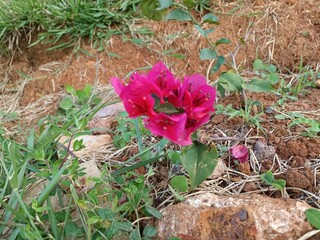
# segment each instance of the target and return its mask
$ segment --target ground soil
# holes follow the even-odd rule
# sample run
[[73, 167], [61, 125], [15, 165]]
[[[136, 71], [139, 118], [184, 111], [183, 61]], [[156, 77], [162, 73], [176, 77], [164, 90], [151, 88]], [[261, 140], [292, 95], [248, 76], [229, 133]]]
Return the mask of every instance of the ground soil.
[[[66, 84], [79, 88], [95, 83], [108, 84], [111, 77], [116, 76], [122, 78], [135, 69], [152, 65], [159, 60], [165, 61], [176, 76], [180, 76], [197, 73], [207, 76], [210, 81], [216, 81], [217, 75], [208, 75], [209, 61], [199, 61], [199, 50], [208, 46], [204, 40], [188, 22], [158, 22], [144, 21], [137, 23], [134, 27], [149, 27], [153, 32], [153, 36], [135, 36], [146, 40], [141, 46], [127, 40], [131, 36], [113, 36], [105, 50], [99, 52], [91, 48], [90, 44], [84, 42], [82, 48], [90, 54], [72, 54], [71, 49], [50, 51], [46, 51], [47, 45], [39, 45], [27, 49], [27, 44], [20, 44], [20, 48], [10, 60], [2, 58], [2, 76], [7, 82], [2, 94], [9, 94], [26, 80], [21, 72], [31, 77], [27, 82], [19, 102], [19, 107], [25, 107], [39, 99], [53, 93], [61, 91]], [[262, 0], [248, 1], [215, 1], [215, 13], [219, 16], [221, 24], [215, 27], [216, 31], [208, 36], [211, 40], [216, 40], [223, 37], [229, 38], [233, 43], [226, 45], [219, 45], [218, 50], [230, 61], [230, 53], [234, 54], [235, 64], [232, 66], [240, 71], [251, 69], [253, 61], [258, 57], [276, 65], [283, 74], [296, 73], [300, 63], [313, 69], [319, 67], [320, 45], [320, 9], [318, 0], [292, 0], [280, 1]], [[281, 160], [286, 160], [288, 169], [295, 168], [299, 169], [282, 175], [291, 187], [298, 187], [309, 190], [315, 194], [320, 194], [319, 187], [315, 185], [308, 163], [313, 159], [319, 159], [320, 153], [320, 139], [313, 137], [302, 137], [303, 128], [288, 128], [289, 121], [276, 120], [273, 113], [269, 114], [265, 113], [261, 117], [262, 127], [266, 129], [264, 133], [243, 122], [243, 119], [235, 118], [229, 120], [221, 115], [213, 116], [211, 123], [205, 127], [213, 137], [242, 137], [251, 131], [247, 137], [258, 136], [266, 143], [273, 146]], [[305, 94], [300, 96], [299, 101], [287, 101], [283, 107], [282, 111], [308, 111], [311, 117], [319, 120], [320, 98], [320, 90], [309, 88]], [[260, 101], [265, 109], [275, 104], [279, 98], [273, 94], [249, 94], [248, 98]], [[242, 108], [240, 96], [231, 95], [218, 102], [226, 105], [231, 104], [236, 108]], [[272, 159], [266, 159], [263, 165], [265, 170], [272, 165]], [[176, 58], [168, 53], [172, 50], [176, 54], [184, 54], [184, 59]], [[257, 140], [253, 138], [246, 143], [253, 144]], [[231, 66], [223, 66], [221, 72]], [[240, 141], [230, 141], [234, 144]]]

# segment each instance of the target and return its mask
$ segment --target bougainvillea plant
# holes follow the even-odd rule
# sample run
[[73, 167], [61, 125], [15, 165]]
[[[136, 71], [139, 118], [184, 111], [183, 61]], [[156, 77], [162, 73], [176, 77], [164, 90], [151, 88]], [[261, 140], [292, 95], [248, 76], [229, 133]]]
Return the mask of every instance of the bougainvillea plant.
[[197, 74], [184, 77], [183, 81], [177, 80], [162, 62], [158, 62], [147, 74], [134, 73], [130, 76], [130, 80], [128, 84], [117, 78], [112, 78], [111, 82], [116, 92], [123, 102], [126, 110], [131, 118], [143, 116], [145, 127], [150, 130], [153, 134], [167, 138], [173, 142], [183, 146], [192, 144], [191, 135], [198, 128], [209, 121], [210, 113], [214, 111], [214, 104], [216, 96], [216, 92], [215, 88], [207, 84], [206, 79], [202, 76]]

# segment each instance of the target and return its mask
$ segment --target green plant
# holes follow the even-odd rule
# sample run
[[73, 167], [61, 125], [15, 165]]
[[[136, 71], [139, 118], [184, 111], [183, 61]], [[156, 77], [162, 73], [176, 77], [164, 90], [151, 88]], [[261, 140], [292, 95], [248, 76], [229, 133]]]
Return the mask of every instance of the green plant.
[[282, 120], [287, 119], [291, 120], [291, 121], [288, 126], [290, 128], [297, 125], [303, 127], [305, 131], [305, 132], [301, 134], [312, 137], [318, 136], [318, 135], [320, 131], [320, 122], [316, 120], [309, 118], [305, 117], [303, 114], [296, 112], [289, 112], [284, 114], [279, 114], [275, 115], [275, 118]]
[[[191, 9], [196, 9], [201, 12], [205, 9], [208, 9], [209, 3], [211, 1], [202, 1], [186, 0], [181, 2], [177, 2], [169, 0], [161, 0], [157, 1], [149, 0], [143, 0], [141, 5], [142, 13], [147, 17], [151, 19], [159, 21], [163, 19], [166, 20], [191, 21], [194, 27], [206, 41], [209, 47], [201, 49], [200, 54], [200, 60], [208, 60], [215, 61], [215, 63], [211, 69], [210, 68], [211, 74], [217, 72], [221, 66], [226, 62], [224, 56], [219, 54], [216, 47], [221, 44], [229, 44], [230, 40], [223, 38], [219, 39], [214, 42], [207, 37], [208, 34], [214, 32], [212, 25], [218, 25], [219, 21], [218, 17], [211, 13], [204, 14], [200, 22], [190, 14]], [[185, 56], [178, 54], [173, 54], [174, 57], [181, 58]], [[209, 24], [210, 28], [205, 30], [204, 26], [205, 24]]]
[[133, 119], [128, 118], [128, 116], [127, 112], [121, 112], [117, 118], [117, 120], [118, 126], [116, 127], [114, 139], [114, 144], [119, 148], [123, 148], [135, 138], [137, 138], [137, 134], [135, 128], [135, 124]]
[[316, 79], [320, 77], [319, 71], [311, 69], [302, 66], [302, 60], [301, 60], [299, 68], [299, 72], [296, 74], [292, 73], [293, 76], [289, 82], [283, 79], [280, 80], [280, 83], [278, 89], [273, 92], [280, 98], [277, 102], [278, 106], [283, 106], [286, 100], [292, 100], [294, 101], [298, 100], [299, 95], [302, 95], [306, 93], [306, 89], [316, 87]]
[[184, 148], [181, 152], [173, 151], [169, 152], [168, 157], [174, 165], [182, 165], [187, 172], [189, 176], [189, 180], [183, 175], [178, 175], [173, 177], [170, 181], [169, 187], [172, 193], [180, 200], [185, 199], [178, 193], [186, 192], [195, 188], [203, 182], [207, 178], [211, 175], [217, 163], [218, 155], [217, 149], [213, 146], [209, 147], [197, 141], [194, 141], [192, 146]]
[[[56, 221], [58, 217], [54, 212], [51, 205], [52, 196], [56, 193], [61, 196], [62, 190], [59, 184], [66, 174], [72, 175], [74, 179], [81, 176], [81, 172], [77, 171], [79, 166], [77, 159], [67, 160], [71, 156], [69, 150], [65, 151], [63, 156], [59, 157], [56, 142], [60, 135], [64, 134], [69, 131], [72, 127], [76, 128], [76, 122], [80, 122], [84, 119], [90, 119], [103, 105], [94, 108], [89, 114], [86, 110], [86, 105], [75, 112], [72, 118], [58, 126], [56, 118], [51, 122], [49, 117], [46, 122], [45, 119], [39, 121], [39, 131], [31, 130], [27, 137], [26, 144], [21, 144], [15, 141], [0, 136], [1, 148], [0, 158], [1, 168], [5, 173], [1, 176], [1, 198], [0, 202], [2, 210], [3, 216], [0, 228], [0, 235], [5, 238], [12, 239], [42, 239], [46, 236], [57, 236], [61, 230]], [[39, 196], [29, 205], [23, 199], [27, 193], [26, 187], [40, 180], [47, 181]], [[70, 218], [65, 211], [59, 216], [62, 222], [68, 222]], [[50, 228], [44, 228], [44, 222], [50, 223]], [[77, 129], [73, 134], [83, 130]], [[44, 207], [44, 202], [48, 205]]]
[[260, 179], [266, 184], [270, 186], [272, 186], [277, 189], [283, 191], [285, 187], [286, 183], [287, 182], [283, 179], [278, 179], [276, 180], [271, 170], [268, 170], [268, 171], [260, 175]]
[[261, 61], [262, 60], [257, 59], [253, 64], [256, 76], [249, 80], [250, 81], [245, 81], [239, 74], [235, 73], [231, 70], [227, 72], [221, 74], [218, 81], [218, 89], [222, 96], [225, 96], [226, 91], [232, 92], [234, 91], [238, 93], [242, 93], [243, 91], [262, 92], [271, 92], [274, 90], [272, 86], [277, 83], [278, 83], [279, 79], [278, 75], [276, 73], [276, 69], [274, 65], [266, 64]]
[[73, 111], [75, 111], [82, 106], [86, 105], [90, 106], [89, 107], [98, 105], [101, 101], [101, 98], [100, 98], [91, 91], [93, 91], [92, 86], [87, 84], [83, 89], [76, 90], [75, 88], [69, 85], [65, 85], [65, 91], [71, 96], [67, 96], [61, 100], [58, 107], [66, 113], [69, 113]]
[[[160, 213], [152, 206], [151, 189], [148, 178], [154, 174], [151, 164], [163, 156], [162, 152], [167, 143], [166, 139], [154, 145], [144, 149], [129, 159], [125, 167], [121, 165], [112, 165], [114, 171], [110, 172], [110, 166], [106, 167], [102, 175], [91, 179], [97, 186], [85, 194], [81, 190], [83, 173], [78, 160], [73, 154], [84, 146], [81, 141], [74, 141], [72, 153], [70, 149], [71, 139], [84, 134], [90, 134], [86, 129], [86, 124], [100, 108], [108, 104], [100, 104], [89, 111], [90, 100], [81, 107], [76, 108], [65, 116], [60, 115], [45, 118], [40, 120], [38, 129], [30, 131], [25, 144], [21, 144], [0, 135], [0, 167], [5, 174], [1, 174], [0, 189], [0, 205], [3, 216], [0, 226], [0, 237], [7, 239], [62, 239], [67, 237], [76, 238], [110, 239], [114, 236], [121, 234], [132, 237], [132, 239], [149, 239], [155, 236], [156, 230], [152, 225], [146, 225], [140, 235], [139, 218], [146, 216], [161, 217]], [[32, 202], [24, 200], [28, 193], [29, 186], [35, 186], [38, 181], [46, 183]], [[65, 149], [59, 150], [56, 142], [61, 135], [70, 135], [70, 140]], [[149, 166], [147, 175], [137, 175], [134, 170], [142, 166]], [[71, 213], [75, 211], [79, 213], [79, 221], [73, 218]], [[151, 158], [143, 160], [144, 155], [152, 156]], [[57, 200], [61, 206], [57, 209]], [[62, 199], [68, 198], [67, 203]], [[136, 220], [136, 224], [131, 223]]]
[[[244, 121], [246, 123], [250, 125], [256, 126], [258, 129], [263, 130], [260, 124], [260, 118], [262, 114], [264, 114], [262, 107], [262, 104], [258, 101], [253, 101], [249, 99], [248, 99], [245, 104], [244, 108], [238, 109], [234, 109], [231, 104], [230, 104], [225, 107], [221, 105], [220, 104], [216, 105], [216, 113], [219, 114], [223, 114], [229, 116], [229, 120], [235, 117], [241, 117]], [[259, 108], [258, 112], [254, 110]]]

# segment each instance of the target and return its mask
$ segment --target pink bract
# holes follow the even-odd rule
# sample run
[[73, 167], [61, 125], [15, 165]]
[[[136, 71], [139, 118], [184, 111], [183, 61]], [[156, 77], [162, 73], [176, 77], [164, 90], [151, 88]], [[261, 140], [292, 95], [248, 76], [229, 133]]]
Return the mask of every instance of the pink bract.
[[187, 117], [188, 116], [184, 113], [170, 116], [164, 113], [160, 113], [156, 115], [146, 119], [145, 122], [146, 123], [145, 127], [150, 130], [153, 134], [168, 138], [170, 140], [180, 145], [189, 145], [192, 143], [191, 140], [186, 139], [185, 132], [185, 128]]
[[247, 161], [248, 161], [249, 157], [249, 153], [248, 148], [243, 145], [236, 145], [230, 148], [230, 152], [232, 153], [233, 157], [240, 161], [242, 163], [243, 163]]
[[123, 81], [116, 78], [111, 78], [111, 82], [116, 92], [124, 103], [124, 106], [130, 117], [134, 118], [139, 116], [150, 115], [154, 114], [153, 108], [155, 100], [151, 96], [150, 86], [148, 87], [146, 78], [142, 75], [137, 74], [139, 73], [135, 73], [131, 75], [131, 80], [128, 85], [124, 85]]
[[157, 95], [157, 97], [159, 97], [161, 104], [165, 103], [164, 98], [167, 98], [170, 94], [170, 93], [176, 89], [181, 85], [180, 81], [176, 80], [173, 75], [168, 69], [162, 62], [157, 62], [150, 71], [147, 76], [148, 79], [152, 85], [151, 90], [152, 88], [153, 93]]
[[206, 83], [206, 79], [202, 76], [197, 74], [185, 77], [183, 83], [176, 79], [168, 69], [162, 62], [158, 62], [146, 75], [135, 73], [130, 76], [130, 81], [126, 86], [124, 81], [112, 77], [111, 82], [116, 92], [122, 100], [127, 111], [130, 117], [134, 118], [140, 116], [145, 116], [145, 125], [153, 134], [167, 138], [176, 143], [182, 145], [188, 145], [192, 144], [191, 135], [198, 128], [209, 121], [210, 117], [210, 113], [214, 111], [213, 107], [216, 95], [216, 89]]

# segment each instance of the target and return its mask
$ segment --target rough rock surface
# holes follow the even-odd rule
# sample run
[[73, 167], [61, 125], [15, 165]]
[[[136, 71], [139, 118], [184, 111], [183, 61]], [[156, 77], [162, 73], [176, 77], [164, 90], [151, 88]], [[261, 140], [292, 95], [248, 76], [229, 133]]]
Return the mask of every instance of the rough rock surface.
[[[112, 139], [111, 135], [107, 134], [102, 134], [104, 135], [88, 135], [77, 137], [79, 138], [72, 139], [70, 146], [70, 151], [75, 155], [79, 157], [83, 155], [87, 154], [93, 151], [95, 151], [100, 147], [111, 143]], [[59, 140], [60, 145], [57, 145], [60, 149], [63, 145], [65, 149], [67, 149], [69, 144], [70, 138], [66, 136], [62, 136]], [[82, 140], [85, 147], [85, 148], [82, 149], [78, 151], [73, 151], [73, 145], [76, 140]]]
[[276, 151], [274, 147], [270, 145], [268, 145], [264, 142], [262, 141], [258, 141], [254, 144], [254, 148], [253, 146], [254, 153], [258, 161], [263, 161], [269, 159], [273, 159], [274, 155], [275, 155]]
[[311, 225], [305, 220], [305, 212], [310, 206], [304, 202], [291, 199], [275, 199], [255, 194], [234, 196], [230, 197], [226, 196], [220, 196], [210, 193], [206, 193], [188, 198], [185, 202], [170, 206], [162, 211], [163, 216], [162, 220], [157, 222], [158, 235], [156, 239], [168, 239], [171, 237], [178, 237], [183, 240], [195, 239], [202, 240], [232, 240], [237, 239], [256, 240], [261, 239], [268, 240], [297, 239], [312, 229]]

